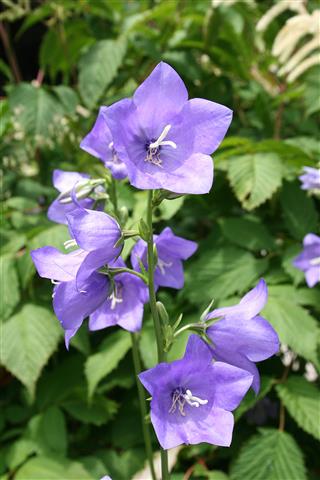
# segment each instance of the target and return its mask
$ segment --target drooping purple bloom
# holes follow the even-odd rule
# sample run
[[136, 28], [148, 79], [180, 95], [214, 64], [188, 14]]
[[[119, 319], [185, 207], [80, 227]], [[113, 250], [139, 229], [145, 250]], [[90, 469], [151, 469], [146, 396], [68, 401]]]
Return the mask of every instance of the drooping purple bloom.
[[[72, 171], [65, 171], [57, 169], [53, 173], [53, 185], [60, 193], [69, 192], [73, 189], [76, 184], [81, 185], [81, 183], [85, 183], [91, 176], [84, 174]], [[66, 204], [60, 202], [58, 198], [51, 203], [49, 207], [47, 215], [50, 220], [56, 222], [56, 223], [67, 224], [66, 215], [72, 212], [75, 208], [79, 207], [73, 202]], [[78, 201], [85, 208], [90, 209], [94, 202], [91, 198], [85, 198]]]
[[107, 122], [112, 134], [114, 147], [122, 161], [126, 164], [130, 183], [140, 189], [163, 189], [182, 194], [200, 194], [210, 192], [213, 180], [213, 163], [210, 156], [218, 147], [225, 135], [232, 118], [232, 111], [223, 105], [202, 99], [188, 100], [188, 92], [182, 80], [172, 67], [161, 61], [149, 76], [138, 88], [131, 99], [124, 99], [108, 107]]
[[278, 335], [268, 321], [263, 318], [259, 314], [266, 304], [268, 296], [267, 285], [262, 278], [256, 286], [244, 296], [238, 305], [220, 308], [214, 310], [207, 315], [207, 319], [223, 317], [207, 329], [207, 333], [213, 343], [212, 350], [213, 357], [217, 360], [222, 361], [246, 370], [252, 373], [254, 377], [252, 385], [253, 389], [257, 393], [260, 387], [260, 378], [258, 370], [254, 363], [267, 359], [279, 351], [279, 342]]
[[[167, 227], [158, 235], [154, 235], [153, 239], [157, 249], [158, 261], [154, 274], [155, 288], [161, 286], [181, 289], [184, 284], [184, 277], [182, 260], [188, 259], [197, 249], [197, 243], [174, 235], [171, 229]], [[147, 270], [147, 243], [143, 240], [139, 240], [133, 248], [131, 256], [131, 262], [135, 270], [140, 271], [139, 260], [140, 259]]]
[[320, 280], [320, 237], [312, 233], [305, 235], [303, 242], [304, 250], [293, 260], [293, 265], [304, 272], [307, 284], [310, 288], [315, 286]]
[[[108, 297], [100, 306], [96, 311], [91, 314], [89, 321], [89, 330], [99, 330], [111, 326], [117, 325], [131, 332], [140, 331], [142, 323], [144, 303], [148, 302], [148, 293], [147, 288], [141, 279], [129, 273], [119, 273], [113, 277], [113, 285], [110, 286], [110, 291]], [[108, 265], [111, 267], [125, 267], [125, 264], [121, 258]]]
[[114, 178], [119, 180], [124, 179], [127, 175], [127, 170], [126, 166], [119, 158], [114, 146], [111, 133], [106, 121], [107, 107], [101, 107], [95, 123], [92, 129], [84, 138], [80, 143], [80, 147], [87, 152], [101, 160], [104, 164], [111, 172]]
[[152, 396], [151, 407], [151, 420], [160, 444], [165, 449], [173, 448], [181, 444], [196, 444], [205, 442], [221, 446], [229, 446], [231, 442], [234, 420], [231, 411], [236, 408], [251, 385], [253, 377], [249, 372], [222, 362], [212, 362], [212, 355], [207, 344], [195, 335], [190, 335], [184, 357], [171, 363], [161, 363], [151, 369], [141, 373], [139, 377], [141, 382]]
[[299, 178], [302, 183], [301, 188], [304, 190], [320, 190], [320, 168], [304, 167], [303, 170], [304, 170], [304, 174], [299, 177]]

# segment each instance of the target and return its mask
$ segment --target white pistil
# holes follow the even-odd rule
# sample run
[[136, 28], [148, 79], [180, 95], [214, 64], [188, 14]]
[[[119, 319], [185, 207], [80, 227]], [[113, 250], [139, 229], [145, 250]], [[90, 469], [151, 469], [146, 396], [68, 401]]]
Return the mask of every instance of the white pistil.
[[116, 285], [110, 296], [108, 297], [111, 301], [111, 310], [114, 310], [116, 307], [118, 303], [122, 303], [123, 302], [122, 293], [122, 289], [120, 284], [118, 287]]
[[180, 388], [174, 391], [172, 399], [172, 404], [169, 410], [169, 413], [175, 413], [177, 406], [181, 415], [184, 416], [186, 415], [184, 408], [186, 402], [189, 406], [199, 408], [199, 407], [208, 403], [208, 399], [202, 399], [192, 394], [191, 390], [187, 389], [184, 394]]
[[71, 239], [64, 242], [64, 247], [66, 250], [71, 248], [74, 247], [78, 246], [76, 241], [75, 239]]
[[166, 271], [165, 273], [165, 268], [168, 267], [172, 266], [172, 262], [168, 262], [168, 263], [165, 262], [159, 258], [158, 261], [157, 265], [159, 268], [162, 275], [165, 275]]
[[162, 165], [162, 161], [160, 157], [160, 147], [163, 146], [169, 146], [172, 148], [176, 149], [177, 147], [176, 143], [172, 141], [168, 140], [165, 140], [166, 137], [171, 128], [171, 124], [167, 124], [164, 128], [162, 132], [156, 141], [151, 143], [150, 144], [148, 148], [147, 153], [145, 160], [146, 161], [151, 163], [159, 167], [163, 166]]
[[309, 261], [310, 265], [315, 266], [320, 265], [320, 257], [317, 257], [311, 260], [310, 259], [310, 263]]

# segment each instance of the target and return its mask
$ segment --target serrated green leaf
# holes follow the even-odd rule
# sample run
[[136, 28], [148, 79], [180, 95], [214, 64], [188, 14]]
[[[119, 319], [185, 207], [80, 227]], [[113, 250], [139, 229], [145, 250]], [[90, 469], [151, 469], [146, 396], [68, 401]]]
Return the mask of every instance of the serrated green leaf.
[[122, 62], [126, 48], [126, 43], [124, 39], [118, 39], [117, 41], [109, 40], [101, 40], [94, 44], [81, 58], [79, 62], [79, 87], [80, 93], [85, 104], [89, 107], [94, 107], [114, 78]]
[[17, 272], [15, 259], [10, 255], [4, 255], [0, 257], [1, 282], [0, 287], [0, 316], [1, 320], [7, 319], [13, 311], [20, 299], [19, 281]]
[[33, 458], [23, 465], [15, 475], [15, 480], [83, 480], [96, 480], [96, 478], [88, 472], [80, 462], [68, 460], [62, 457], [56, 457], [52, 456], [48, 457], [40, 456], [39, 457]]
[[311, 232], [315, 232], [317, 227], [317, 214], [313, 200], [305, 191], [301, 190], [300, 186], [296, 183], [286, 183], [281, 193], [280, 197], [284, 221], [287, 228], [292, 235], [298, 240], [302, 240], [305, 235]]
[[57, 406], [52, 406], [45, 411], [37, 415], [31, 419], [26, 430], [26, 437], [36, 444], [36, 449], [39, 454], [48, 455], [56, 454], [61, 455], [65, 455], [67, 450], [67, 435], [65, 419], [62, 411]]
[[319, 328], [315, 319], [301, 306], [295, 300], [295, 292], [294, 288], [289, 288], [284, 286], [274, 287], [269, 289], [269, 293], [268, 302], [262, 314], [273, 326], [277, 332], [282, 343], [288, 345], [293, 351], [314, 363], [319, 365], [317, 354], [317, 348], [319, 340]]
[[185, 287], [183, 294], [192, 302], [197, 305], [203, 305], [210, 302], [213, 299], [223, 299], [238, 292], [243, 293], [257, 280], [268, 267], [268, 262], [266, 259], [258, 260], [250, 253], [242, 249], [234, 247], [226, 247], [204, 253], [198, 261], [194, 262], [187, 271]]
[[252, 210], [259, 206], [272, 196], [280, 186], [282, 181], [282, 164], [277, 154], [271, 153], [257, 153], [234, 157], [228, 161], [228, 177], [236, 196], [246, 210]]
[[224, 236], [231, 242], [247, 249], [255, 251], [263, 249], [270, 250], [275, 247], [275, 243], [271, 235], [265, 226], [258, 221], [248, 218], [238, 218], [225, 218], [220, 223]]
[[319, 391], [315, 385], [300, 377], [290, 377], [285, 383], [277, 385], [276, 388], [278, 395], [291, 415], [302, 429], [314, 436], [316, 439], [320, 440], [320, 426], [318, 421], [320, 409], [320, 396]]
[[36, 381], [40, 375], [42, 369], [56, 348], [61, 337], [61, 329], [57, 320], [53, 314], [47, 310], [39, 306], [31, 304], [27, 304], [14, 316], [3, 325], [2, 330], [2, 340], [1, 363], [26, 386], [30, 393], [33, 395]]
[[9, 104], [12, 111], [18, 112], [17, 117], [22, 129], [34, 138], [45, 140], [53, 123], [57, 121], [58, 117], [62, 117], [62, 112], [59, 103], [55, 101], [54, 97], [49, 94], [41, 87], [36, 87], [28, 83], [21, 83], [11, 91], [9, 97]]
[[253, 436], [241, 450], [239, 456], [231, 468], [230, 480], [306, 480], [306, 473], [302, 454], [299, 447], [292, 436], [285, 432], [273, 429], [260, 429], [260, 433]]
[[119, 331], [108, 336], [101, 345], [99, 352], [88, 357], [85, 364], [85, 374], [87, 379], [89, 396], [90, 398], [92, 396], [95, 389], [99, 382], [111, 372], [118, 364], [121, 359], [125, 356], [131, 345], [131, 341], [129, 333], [124, 331]]
[[29, 243], [30, 249], [34, 249], [49, 245], [59, 249], [63, 251], [63, 243], [70, 238], [67, 227], [64, 225], [56, 225], [52, 226], [49, 226], [49, 228], [45, 228], [41, 231], [32, 237]]

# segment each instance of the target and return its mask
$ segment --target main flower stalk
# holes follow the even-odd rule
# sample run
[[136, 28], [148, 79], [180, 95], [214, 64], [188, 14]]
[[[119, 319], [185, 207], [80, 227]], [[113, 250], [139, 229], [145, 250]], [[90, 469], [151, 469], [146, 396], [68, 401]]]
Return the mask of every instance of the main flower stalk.
[[[154, 271], [155, 267], [154, 254], [154, 246], [153, 235], [152, 220], [153, 206], [152, 202], [153, 198], [153, 192], [151, 189], [148, 193], [147, 215], [148, 237], [147, 245], [148, 249], [147, 251], [148, 265], [148, 277], [149, 299], [150, 307], [153, 320], [156, 337], [158, 359], [158, 363], [165, 362], [166, 360], [166, 353], [164, 350], [164, 346], [163, 337], [160, 319], [156, 304], [156, 298], [154, 282]], [[168, 463], [168, 458], [167, 451], [161, 448], [161, 460], [162, 480], [169, 480]]]

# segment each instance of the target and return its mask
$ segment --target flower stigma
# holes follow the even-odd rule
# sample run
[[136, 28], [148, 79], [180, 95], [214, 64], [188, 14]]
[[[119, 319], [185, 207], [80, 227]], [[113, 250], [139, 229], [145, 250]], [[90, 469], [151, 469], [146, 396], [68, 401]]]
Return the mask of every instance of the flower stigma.
[[122, 303], [123, 302], [122, 291], [122, 285], [120, 284], [116, 284], [113, 289], [112, 292], [108, 298], [109, 299], [111, 300], [111, 310], [114, 310], [116, 307], [118, 303]]
[[186, 415], [184, 408], [186, 403], [192, 407], [198, 408], [202, 405], [206, 405], [209, 401], [206, 399], [202, 399], [198, 397], [193, 395], [190, 389], [185, 390], [180, 387], [175, 389], [172, 395], [172, 403], [168, 413], [174, 413], [178, 406], [178, 409], [181, 415], [184, 416]]
[[65, 241], [64, 244], [63, 243], [65, 249], [67, 250], [73, 247], [77, 247], [78, 245], [75, 239], [72, 239]]
[[172, 266], [172, 262], [165, 262], [159, 258], [157, 264], [157, 265], [159, 268], [162, 275], [165, 275], [165, 268], [170, 267]]
[[313, 259], [312, 258], [309, 262], [311, 266], [315, 266], [320, 265], [320, 256], [318, 257], [317, 257]]
[[164, 128], [162, 132], [156, 141], [151, 142], [147, 147], [147, 154], [145, 160], [146, 161], [160, 167], [162, 166], [162, 161], [160, 157], [160, 152], [161, 146], [169, 146], [174, 149], [178, 148], [175, 142], [169, 140], [165, 140], [166, 137], [171, 128], [171, 124], [167, 124]]

